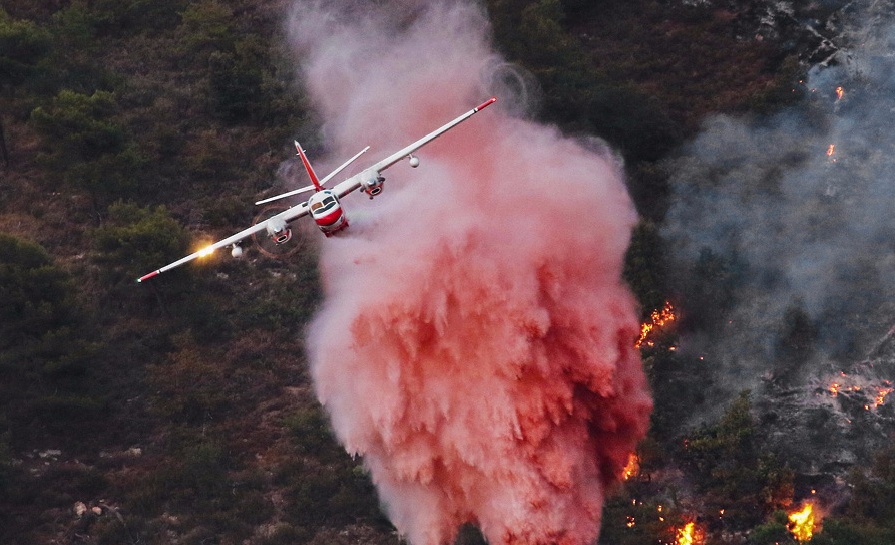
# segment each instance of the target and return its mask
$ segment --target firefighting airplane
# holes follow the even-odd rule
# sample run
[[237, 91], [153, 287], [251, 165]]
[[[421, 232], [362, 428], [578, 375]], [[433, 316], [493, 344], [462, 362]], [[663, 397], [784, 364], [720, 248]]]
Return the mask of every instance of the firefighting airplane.
[[421, 162], [413, 153], [497, 100], [493, 97], [413, 143], [338, 184], [332, 189], [326, 189], [325, 184], [368, 150], [369, 146], [357, 154], [321, 180], [317, 176], [300, 144], [295, 142], [296, 149], [313, 185], [255, 202], [258, 205], [313, 190], [313, 194], [307, 201], [294, 206], [227, 238], [214, 243], [196, 252], [138, 278], [136, 282], [142, 282], [159, 274], [201, 257], [207, 256], [217, 249], [231, 245], [233, 258], [242, 257], [243, 251], [239, 241], [264, 230], [277, 245], [291, 241], [292, 233], [288, 223], [309, 214], [323, 233], [328, 237], [348, 227], [348, 220], [339, 199], [361, 188], [371, 199], [382, 191], [384, 181], [381, 172], [407, 158], [411, 167], [416, 168]]

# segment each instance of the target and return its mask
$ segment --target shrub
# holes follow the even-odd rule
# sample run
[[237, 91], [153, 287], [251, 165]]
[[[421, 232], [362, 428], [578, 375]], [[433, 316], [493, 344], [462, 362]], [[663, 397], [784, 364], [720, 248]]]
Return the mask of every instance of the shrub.
[[163, 206], [152, 208], [143, 208], [129, 202], [119, 201], [108, 207], [108, 218], [104, 225], [90, 232], [97, 253], [98, 262], [109, 267], [104, 275], [107, 279], [126, 280], [131, 281], [138, 276], [172, 261], [188, 252], [188, 235], [178, 222], [174, 221]]
[[28, 21], [12, 20], [1, 7], [0, 10], [0, 89], [6, 85], [15, 86], [28, 80], [39, 68], [41, 62], [52, 49], [52, 41], [50, 35], [46, 30]]
[[64, 90], [58, 93], [46, 107], [41, 106], [32, 110], [30, 123], [43, 138], [42, 152], [39, 158], [43, 164], [53, 170], [63, 173], [62, 178], [73, 188], [87, 192], [96, 200], [102, 203], [108, 202], [131, 192], [138, 187], [142, 170], [148, 161], [132, 142], [126, 128], [116, 119], [118, 108], [114, 94], [106, 91], [97, 91], [90, 95]]
[[320, 406], [313, 406], [300, 410], [285, 419], [284, 424], [292, 436], [293, 443], [302, 454], [318, 456], [326, 454], [337, 454], [341, 449], [336, 444], [328, 421]]
[[213, 355], [209, 355], [190, 342], [169, 356], [167, 362], [149, 367], [149, 380], [154, 392], [152, 403], [156, 413], [166, 419], [193, 425], [201, 425], [227, 409], [231, 403], [231, 396], [226, 387], [228, 370], [220, 364], [220, 360]]
[[39, 245], [0, 233], [0, 299], [3, 303], [0, 307], [0, 350], [6, 350], [40, 338], [46, 334], [71, 322], [74, 315], [73, 301], [71, 297], [71, 286], [66, 274], [53, 264], [49, 255]]

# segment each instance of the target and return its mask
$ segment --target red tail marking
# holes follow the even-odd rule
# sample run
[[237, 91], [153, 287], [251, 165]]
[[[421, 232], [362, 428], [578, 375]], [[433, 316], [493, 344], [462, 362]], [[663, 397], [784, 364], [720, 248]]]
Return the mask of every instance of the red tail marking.
[[305, 153], [300, 144], [295, 140], [295, 145], [299, 156], [314, 186], [316, 191], [320, 192], [323, 188], [320, 183], [318, 178]]

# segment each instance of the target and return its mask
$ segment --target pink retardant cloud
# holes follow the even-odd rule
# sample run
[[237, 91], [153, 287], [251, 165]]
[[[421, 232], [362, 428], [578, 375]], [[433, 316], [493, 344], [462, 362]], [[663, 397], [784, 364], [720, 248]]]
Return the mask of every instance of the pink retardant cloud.
[[[321, 268], [327, 297], [308, 332], [312, 373], [318, 397], [329, 412], [336, 435], [350, 453], [362, 455], [392, 521], [413, 545], [441, 545], [452, 541], [460, 525], [474, 522], [493, 545], [588, 545], [598, 536], [602, 506], [608, 488], [619, 479], [629, 453], [646, 431], [652, 403], [634, 342], [639, 332], [635, 301], [621, 278], [624, 255], [636, 217], [617, 163], [607, 151], [564, 138], [553, 129], [507, 116], [497, 102], [420, 151], [422, 165], [416, 171], [401, 163], [386, 172], [385, 191], [372, 202], [357, 194], [344, 199], [352, 227], [321, 245]], [[372, 143], [373, 161], [415, 140], [490, 96], [485, 72], [495, 59], [489, 45], [487, 20], [477, 7], [464, 3], [402, 2], [401, 17], [390, 17], [389, 3], [373, 14], [345, 4], [338, 9], [300, 3], [294, 9], [291, 30], [311, 98], [325, 122], [326, 141], [341, 152]]]

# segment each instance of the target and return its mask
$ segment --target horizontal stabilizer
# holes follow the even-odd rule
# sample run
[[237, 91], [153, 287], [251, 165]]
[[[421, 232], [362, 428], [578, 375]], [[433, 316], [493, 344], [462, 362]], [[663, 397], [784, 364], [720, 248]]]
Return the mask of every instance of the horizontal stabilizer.
[[314, 185], [311, 185], [279, 195], [265, 199], [255, 202], [255, 205], [260, 205], [298, 194], [305, 192], [312, 191], [316, 189]]
[[[354, 156], [318, 182], [318, 183], [321, 188], [330, 180], [355, 161], [362, 155], [370, 149], [369, 145]], [[312, 185], [262, 200], [255, 203], [256, 205], [260, 205], [305, 192], [317, 189], [317, 185]]]

